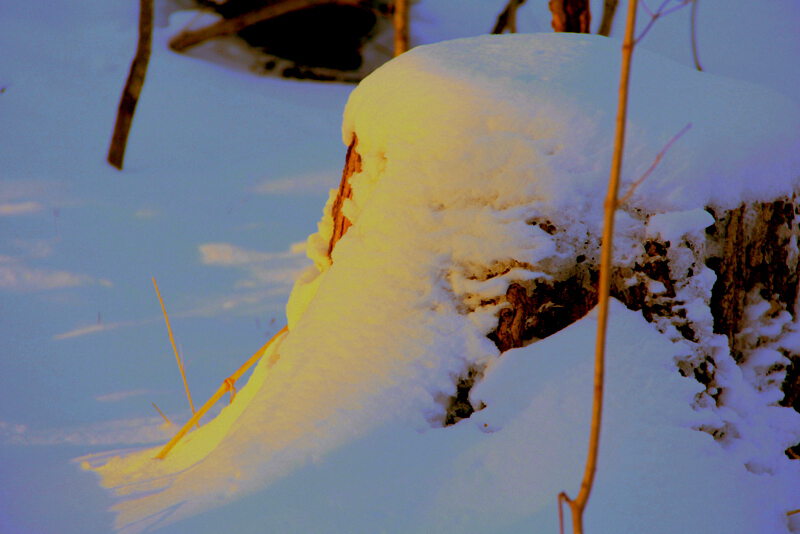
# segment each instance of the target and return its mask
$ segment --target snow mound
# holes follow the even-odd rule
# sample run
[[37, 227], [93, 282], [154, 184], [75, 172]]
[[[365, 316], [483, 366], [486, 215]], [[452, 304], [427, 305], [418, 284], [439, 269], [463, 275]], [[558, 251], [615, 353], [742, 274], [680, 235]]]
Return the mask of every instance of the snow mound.
[[[478, 37], [416, 48], [377, 70], [353, 92], [345, 113], [343, 132], [346, 145], [356, 138], [363, 168], [351, 177], [353, 196], [343, 207], [353, 225], [328, 257], [333, 193], [307, 249], [315, 264], [299, 278], [286, 309], [290, 332], [264, 357], [232, 405], [187, 438], [163, 461], [153, 460], [156, 448], [124, 456], [87, 459], [87, 463], [118, 496], [118, 527], [129, 533], [162, 526], [264, 487], [280, 487], [286, 477], [337, 456], [352, 459], [364, 439], [396, 451], [392, 443], [409, 443], [423, 464], [445, 466], [423, 471], [401, 463], [373, 476], [363, 472], [362, 492], [395, 475], [409, 483], [395, 502], [414, 505], [406, 512], [384, 503], [385, 515], [357, 517], [364, 504], [345, 498], [346, 518], [331, 521], [338, 531], [371, 531], [354, 526], [371, 517], [373, 531], [485, 531], [490, 525], [541, 524], [562, 485], [579, 480], [571, 470], [567, 479], [521, 453], [541, 449], [578, 465], [584, 454], [585, 417], [563, 417], [556, 440], [536, 430], [547, 406], [560, 410], [562, 372], [548, 366], [566, 348], [526, 349], [537, 361], [535, 373], [551, 377], [536, 388], [526, 388], [528, 372], [514, 371], [518, 357], [503, 356], [486, 336], [497, 326], [498, 300], [512, 281], [550, 276], [575, 258], [576, 250], [594, 256], [612, 142], [619, 43], [606, 38], [563, 34]], [[618, 261], [624, 261], [646, 233], [689, 235], [703, 230], [705, 206], [732, 208], [744, 200], [768, 200], [795, 191], [800, 165], [799, 111], [781, 97], [758, 88], [695, 72], [648, 53], [636, 52], [623, 191], [644, 172], [667, 141], [689, 122], [693, 127], [633, 195], [620, 216]], [[680, 382], [673, 358], [685, 348], [652, 330], [636, 314], [617, 307], [619, 342], [636, 344], [639, 335], [658, 340], [641, 359], [642, 368], [658, 367], [653, 387], [636, 382], [644, 373], [615, 374], [611, 421], [617, 421], [625, 440], [646, 440], [631, 456], [608, 454], [606, 502], [628, 481], [632, 501], [649, 491], [635, 513], [617, 502], [607, 524], [637, 526], [646, 517], [649, 531], [673, 532], [681, 527], [668, 518], [704, 513], [698, 500], [719, 466], [727, 491], [755, 496], [774, 481], [752, 483], [752, 473], [726, 458], [706, 434], [688, 429], [699, 424], [684, 388], [665, 388], [662, 383]], [[488, 380], [473, 392], [473, 403], [489, 405], [475, 420], [437, 431], [458, 378], [473, 366], [490, 368]], [[788, 491], [770, 490], [771, 504], [760, 497], [748, 500], [747, 516], [732, 504], [709, 510], [701, 533], [729, 516], [779, 529]], [[511, 514], [501, 521], [493, 507], [506, 488], [524, 488], [527, 511], [518, 498], [499, 508]], [[693, 465], [664, 480], [646, 475], [656, 464]], [[567, 411], [588, 412], [588, 388], [581, 381]], [[672, 418], [658, 415], [649, 395], [656, 385]], [[660, 459], [646, 458], [650, 440], [685, 445], [659, 448]], [[692, 217], [661, 218], [646, 228], [646, 216], [683, 211]], [[783, 481], [789, 468], [771, 458], [775, 480]], [[688, 464], [696, 446], [716, 459]], [[692, 498], [673, 500], [684, 486], [698, 483]], [[790, 428], [781, 439], [797, 436], [798, 423], [782, 411]], [[402, 493], [422, 488], [432, 500], [424, 502]], [[587, 353], [582, 329], [574, 356]], [[492, 375], [504, 376], [500, 390], [492, 386]], [[767, 355], [751, 362], [755, 370], [771, 357]], [[639, 359], [624, 359], [635, 371]], [[312, 531], [335, 531], [330, 525]], [[560, 344], [571, 339], [564, 330]]]

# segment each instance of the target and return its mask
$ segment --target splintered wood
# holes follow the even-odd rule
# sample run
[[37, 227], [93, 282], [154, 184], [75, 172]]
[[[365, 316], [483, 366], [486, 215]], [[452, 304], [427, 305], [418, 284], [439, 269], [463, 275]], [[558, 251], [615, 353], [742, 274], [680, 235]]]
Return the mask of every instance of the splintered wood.
[[347, 150], [346, 160], [338, 192], [332, 208], [333, 226], [333, 232], [329, 243], [328, 252], [329, 259], [336, 244], [347, 231], [352, 223], [343, 213], [343, 207], [346, 200], [352, 198], [352, 191], [350, 181], [350, 177], [354, 174], [362, 171], [362, 164], [361, 157], [356, 150], [358, 141], [355, 134]]

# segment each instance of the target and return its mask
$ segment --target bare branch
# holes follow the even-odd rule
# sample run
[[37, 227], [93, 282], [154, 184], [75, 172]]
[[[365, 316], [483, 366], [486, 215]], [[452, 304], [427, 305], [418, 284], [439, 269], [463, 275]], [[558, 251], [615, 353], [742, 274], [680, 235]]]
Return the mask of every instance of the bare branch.
[[649, 168], [635, 181], [631, 184], [623, 197], [619, 201], [620, 204], [624, 204], [631, 198], [635, 191], [651, 174], [660, 162], [665, 154], [677, 140], [681, 137], [691, 128], [692, 124], [689, 123], [670, 139], [657, 155]]
[[655, 12], [650, 12], [650, 19], [645, 27], [640, 34], [636, 37], [635, 42], [637, 44], [643, 39], [653, 26], [658, 19], [673, 13], [687, 6], [688, 4], [693, 2], [693, 0], [681, 0], [678, 4], [667, 9], [667, 6], [674, 0], [663, 0], [663, 2]]
[[153, 24], [153, 0], [140, 0], [139, 34], [137, 48], [120, 101], [114, 129], [107, 157], [108, 162], [118, 169], [122, 170], [128, 136], [136, 107], [144, 82], [151, 51]]
[[601, 22], [598, 31], [599, 35], [609, 36], [610, 35], [613, 22], [618, 5], [618, 0], [604, 0], [604, 7]]
[[692, 4], [690, 20], [690, 24], [691, 44], [693, 59], [695, 67], [698, 71], [702, 71], [703, 69], [700, 63], [699, 59], [696, 35], [696, 27], [697, 7], [700, 0], [692, 0]]
[[625, 34], [622, 51], [614, 149], [608, 188], [605, 204], [600, 265], [600, 277], [598, 289], [598, 319], [595, 350], [595, 364], [591, 428], [585, 470], [578, 495], [573, 501], [564, 493], [562, 499], [570, 505], [572, 514], [573, 534], [583, 534], [583, 512], [590, 496], [596, 474], [602, 418], [605, 365], [605, 350], [609, 309], [611, 273], [613, 251], [614, 219], [618, 204], [618, 194], [624, 149], [629, 83], [633, 51], [635, 46], [634, 34], [635, 30], [637, 0], [630, 0], [628, 7]]
[[491, 33], [494, 34], [502, 34], [507, 30], [511, 33], [517, 33], [516, 16], [518, 8], [524, 4], [526, 0], [509, 0], [509, 1], [504, 10], [499, 14], [495, 25]]

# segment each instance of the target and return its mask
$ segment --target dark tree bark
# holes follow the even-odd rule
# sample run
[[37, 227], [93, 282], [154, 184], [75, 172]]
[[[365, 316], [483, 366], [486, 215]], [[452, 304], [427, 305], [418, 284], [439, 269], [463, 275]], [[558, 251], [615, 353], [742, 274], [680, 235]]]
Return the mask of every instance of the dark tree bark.
[[613, 22], [618, 5], [618, 0], [604, 0], [604, 7], [601, 22], [598, 31], [599, 35], [609, 36], [612, 28]]
[[358, 138], [354, 135], [347, 151], [346, 159], [338, 192], [332, 208], [333, 230], [328, 249], [328, 257], [330, 258], [336, 244], [346, 232], [352, 224], [342, 211], [345, 200], [352, 198], [352, 191], [349, 180], [352, 175], [361, 171], [361, 157], [356, 150], [358, 142]]
[[503, 34], [506, 30], [511, 33], [517, 33], [516, 16], [518, 8], [524, 4], [526, 0], [510, 0], [503, 11], [499, 14], [495, 25], [491, 33], [494, 34]]
[[153, 0], [140, 0], [139, 34], [137, 48], [130, 70], [129, 75], [120, 100], [117, 116], [107, 158], [109, 163], [118, 169], [122, 170], [128, 135], [135, 110], [144, 82], [151, 49], [153, 22]]
[[591, 20], [589, 0], [549, 0], [549, 8], [552, 14], [552, 26], [555, 32], [589, 33]]

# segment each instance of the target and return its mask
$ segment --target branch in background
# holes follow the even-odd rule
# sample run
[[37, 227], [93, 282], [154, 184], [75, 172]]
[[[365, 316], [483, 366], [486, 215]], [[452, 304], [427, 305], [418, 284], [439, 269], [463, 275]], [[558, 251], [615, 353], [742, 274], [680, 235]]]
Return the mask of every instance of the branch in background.
[[659, 18], [669, 15], [683, 8], [694, 1], [692, 0], [681, 0], [678, 4], [668, 8], [666, 7], [674, 0], [664, 0], [655, 12], [648, 9], [643, 1], [642, 5], [650, 16], [650, 19], [645, 27], [640, 34], [636, 37], [635, 42], [637, 43], [642, 40]]
[[396, 57], [410, 49], [409, 28], [409, 0], [395, 0], [394, 5], [393, 21], [394, 31], [394, 56]]
[[694, 64], [696, 69], [699, 71], [703, 70], [699, 60], [696, 36], [696, 27], [697, 7], [700, 0], [692, 0], [692, 6], [691, 10], [690, 23], [691, 45]]
[[139, 34], [137, 48], [120, 101], [114, 129], [107, 159], [109, 163], [118, 169], [122, 169], [128, 136], [136, 106], [143, 86], [151, 50], [153, 23], [153, 0], [140, 0]]
[[509, 0], [509, 1], [504, 10], [499, 14], [495, 25], [491, 33], [494, 34], [502, 34], [507, 30], [511, 33], [517, 33], [516, 14], [519, 7], [524, 4], [526, 0]]
[[570, 505], [572, 516], [573, 534], [583, 534], [583, 512], [590, 496], [596, 472], [602, 417], [605, 364], [605, 351], [609, 305], [611, 273], [613, 250], [614, 219], [618, 204], [618, 192], [623, 159], [631, 62], [635, 44], [634, 35], [638, 0], [631, 0], [629, 4], [622, 53], [614, 150], [607, 194], [605, 202], [598, 294], [598, 322], [596, 338], [592, 417], [588, 450], [584, 474], [577, 497], [573, 501], [563, 491], [558, 498], [560, 515], [563, 501]]
[[277, 3], [270, 4], [257, 9], [229, 19], [224, 19], [205, 27], [194, 30], [187, 30], [178, 34], [170, 41], [169, 46], [174, 50], [180, 52], [197, 45], [209, 39], [232, 35], [254, 24], [295, 11], [325, 4], [353, 6], [364, 6], [363, 0], [284, 0]]
[[604, 7], [601, 22], [598, 31], [598, 35], [608, 36], [610, 35], [613, 22], [618, 5], [618, 0], [604, 0]]
[[555, 32], [560, 32], [589, 33], [591, 18], [589, 0], [549, 0], [549, 6], [552, 16], [552, 26]]

